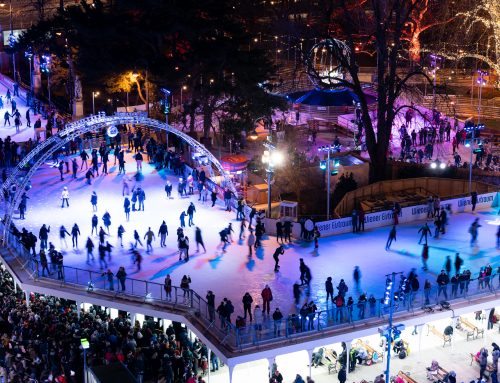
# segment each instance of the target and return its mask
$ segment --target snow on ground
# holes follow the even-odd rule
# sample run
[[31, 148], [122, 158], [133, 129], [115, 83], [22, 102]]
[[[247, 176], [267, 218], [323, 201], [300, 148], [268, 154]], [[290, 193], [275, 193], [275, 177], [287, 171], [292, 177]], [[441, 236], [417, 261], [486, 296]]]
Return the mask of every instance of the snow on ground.
[[[264, 239], [263, 246], [252, 259], [248, 258], [246, 242], [238, 241], [237, 235], [233, 234], [234, 241], [223, 255], [219, 248], [219, 231], [232, 222], [236, 233], [240, 225], [235, 219], [235, 212], [227, 213], [220, 202], [213, 208], [198, 201], [198, 195], [179, 199], [176, 192], [177, 178], [169, 171], [158, 171], [148, 164], [144, 164], [143, 179], [140, 183], [146, 192], [145, 212], [131, 212], [130, 221], [126, 222], [123, 209], [122, 184], [123, 175], [117, 175], [117, 166], [112, 166], [114, 159], [112, 155], [109, 175], [96, 177], [91, 186], [86, 185], [83, 170], [74, 181], [68, 173], [61, 182], [58, 170], [48, 164], [41, 167], [32, 179], [33, 187], [29, 193], [28, 210], [24, 222], [15, 217], [14, 222], [19, 228], [24, 226], [37, 234], [43, 222], [51, 226], [50, 241], [60, 248], [58, 230], [61, 224], [69, 231], [76, 221], [82, 233], [78, 250], [71, 249], [71, 238], [67, 239], [69, 248], [62, 245], [65, 265], [99, 271], [98, 260], [87, 266], [84, 245], [91, 229], [92, 208], [90, 198], [92, 191], [96, 191], [99, 198], [97, 214], [101, 225], [104, 212], [109, 211], [112, 220], [110, 243], [115, 246], [110, 268], [115, 273], [121, 265], [125, 266], [129, 277], [162, 283], [167, 273], [171, 274], [174, 285], [178, 286], [183, 275], [188, 273], [192, 279], [191, 287], [203, 297], [209, 289], [214, 291], [217, 302], [224, 297], [231, 299], [235, 305], [237, 313], [242, 312], [241, 297], [248, 290], [256, 303], [261, 303], [260, 293], [265, 284], [269, 284], [274, 294], [273, 307], [279, 306], [284, 313], [295, 310], [292, 303], [292, 284], [299, 279], [299, 257], [312, 269], [312, 299], [320, 303], [321, 308], [325, 307], [324, 281], [331, 275], [336, 286], [341, 277], [345, 279], [352, 294], [356, 296], [352, 274], [354, 266], [359, 265], [362, 272], [361, 290], [381, 297], [384, 289], [385, 275], [391, 272], [407, 271], [417, 267], [422, 284], [425, 278], [435, 280], [444, 263], [446, 255], [454, 256], [459, 251], [466, 264], [474, 273], [484, 264], [500, 265], [500, 251], [496, 249], [497, 210], [484, 211], [477, 214], [480, 219], [479, 247], [470, 248], [468, 228], [475, 216], [464, 213], [451, 216], [447, 234], [441, 238], [430, 240], [430, 272], [424, 273], [421, 269], [421, 246], [417, 244], [419, 238], [417, 232], [422, 222], [398, 226], [397, 240], [389, 251], [384, 250], [389, 228], [381, 228], [358, 234], [348, 234], [321, 238], [318, 253], [314, 251], [312, 243], [297, 241], [287, 247], [281, 259], [280, 273], [274, 273], [273, 253], [277, 245], [274, 237]], [[192, 200], [196, 204], [195, 223], [201, 228], [208, 253], [197, 252], [194, 240], [194, 227], [185, 230], [191, 241], [189, 263], [179, 262], [176, 241], [176, 230], [179, 225], [179, 216]], [[166, 248], [161, 249], [157, 237], [152, 254], [148, 254], [139, 247], [144, 257], [141, 272], [131, 263], [128, 248], [136, 228], [143, 239], [149, 225], [156, 234], [163, 219], [167, 222], [169, 231]], [[70, 208], [61, 208], [60, 193], [65, 185], [70, 189]], [[120, 223], [125, 227], [124, 250], [117, 243], [116, 229]], [[168, 177], [174, 184], [173, 200], [167, 199], [163, 186]], [[126, 160], [127, 176], [135, 176], [135, 162], [128, 153]], [[95, 235], [91, 237], [96, 245], [99, 239]]]

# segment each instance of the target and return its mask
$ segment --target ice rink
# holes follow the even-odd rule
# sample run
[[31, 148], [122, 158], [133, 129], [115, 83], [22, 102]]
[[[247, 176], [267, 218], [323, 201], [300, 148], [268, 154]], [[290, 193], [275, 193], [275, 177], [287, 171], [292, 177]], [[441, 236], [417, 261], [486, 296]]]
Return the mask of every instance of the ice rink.
[[[92, 191], [97, 191], [99, 225], [102, 225], [102, 216], [107, 210], [111, 215], [110, 242], [114, 247], [109, 267], [115, 273], [119, 266], [125, 266], [129, 277], [162, 283], [167, 273], [171, 274], [174, 285], [178, 286], [183, 275], [190, 275], [192, 280], [191, 288], [204, 297], [208, 289], [214, 290], [217, 304], [224, 296], [232, 300], [237, 314], [242, 312], [241, 296], [247, 291], [253, 296], [254, 304], [261, 303], [260, 293], [267, 283], [271, 287], [274, 297], [271, 307], [280, 307], [283, 312], [293, 312], [292, 284], [299, 279], [299, 258], [303, 258], [312, 271], [311, 297], [321, 308], [325, 308], [324, 282], [328, 276], [332, 276], [336, 288], [340, 278], [344, 278], [349, 287], [349, 293], [356, 299], [360, 291], [381, 297], [385, 286], [385, 275], [391, 272], [409, 271], [416, 267], [422, 285], [426, 277], [434, 283], [447, 255], [453, 257], [457, 251], [475, 276], [482, 265], [498, 266], [500, 252], [496, 247], [496, 233], [499, 223], [496, 209], [478, 212], [476, 216], [480, 218], [478, 247], [470, 247], [468, 229], [475, 216], [463, 213], [450, 216], [446, 234], [438, 239], [430, 239], [429, 272], [422, 271], [421, 254], [422, 246], [417, 244], [419, 237], [417, 232], [422, 222], [398, 225], [397, 238], [390, 251], [385, 251], [385, 245], [390, 227], [386, 227], [355, 234], [348, 234], [319, 238], [319, 252], [314, 252], [313, 243], [298, 241], [286, 246], [285, 254], [281, 258], [281, 271], [275, 274], [272, 255], [277, 245], [275, 237], [265, 237], [262, 248], [249, 260], [246, 241], [238, 241], [239, 224], [235, 212], [227, 213], [220, 202], [213, 208], [198, 201], [198, 194], [184, 199], [177, 196], [177, 179], [171, 171], [157, 171], [145, 161], [141, 185], [146, 192], [145, 211], [131, 212], [129, 223], [125, 220], [122, 192], [122, 175], [117, 175], [118, 166], [113, 166], [114, 156], [110, 156], [110, 175], [98, 175], [89, 186], [85, 183], [83, 170], [74, 181], [70, 174], [65, 174], [64, 181], [60, 181], [59, 171], [48, 164], [41, 167], [32, 179], [32, 188], [29, 192], [28, 208], [25, 220], [19, 220], [19, 215], [15, 213], [14, 222], [19, 229], [26, 227], [37, 235], [42, 223], [52, 226], [49, 240], [64, 251], [64, 265], [100, 271], [96, 249], [96, 261], [86, 265], [85, 242], [90, 233], [93, 213], [90, 198]], [[187, 263], [178, 261], [176, 234], [181, 212], [186, 209], [192, 200], [196, 204], [194, 223], [201, 228], [207, 251], [196, 252], [193, 227], [184, 229], [190, 240], [190, 259]], [[163, 219], [168, 225], [167, 247], [162, 249], [157, 237], [152, 254], [146, 254], [144, 236], [149, 226], [156, 234]], [[138, 272], [132, 262], [128, 250], [133, 239], [133, 230], [138, 230], [145, 248], [138, 246], [143, 256], [142, 270]], [[67, 238], [68, 247], [59, 240], [59, 226], [64, 225], [69, 232], [76, 221], [82, 231], [78, 249], [71, 249], [71, 237]], [[219, 232], [231, 222], [234, 228], [233, 242], [223, 254], [219, 246]], [[352, 277], [353, 267], [360, 265], [362, 276], [360, 290], [356, 291]], [[126, 161], [127, 176], [134, 179], [136, 167], [131, 154], [127, 154]], [[64, 186], [68, 187], [70, 195], [69, 208], [61, 208], [60, 196]], [[118, 243], [117, 229], [121, 223], [126, 230], [123, 249]], [[173, 184], [173, 199], [167, 199], [164, 186], [167, 177]], [[94, 244], [98, 245], [98, 237], [93, 235]]]
[[[16, 102], [16, 104], [21, 116], [21, 122], [20, 131], [16, 133], [16, 130], [13, 117], [10, 118], [10, 127], [8, 123], [4, 125], [5, 122], [4, 117], [6, 110], [12, 115], [11, 103], [8, 103], [6, 98], [7, 88], [5, 84], [11, 83], [11, 80], [4, 76], [0, 78], [0, 94], [3, 103], [3, 107], [0, 111], [0, 138], [4, 139], [10, 136], [13, 141], [20, 142], [27, 142], [30, 138], [34, 140], [35, 133], [33, 128], [34, 122], [42, 115], [34, 115], [32, 109], [30, 112], [31, 127], [27, 127], [25, 115], [27, 108], [25, 100], [18, 97], [12, 97]], [[45, 119], [42, 119], [42, 127], [45, 127], [47, 122]], [[25, 91], [20, 89], [19, 92], [24, 95]], [[11, 94], [13, 94], [12, 88], [10, 88]]]

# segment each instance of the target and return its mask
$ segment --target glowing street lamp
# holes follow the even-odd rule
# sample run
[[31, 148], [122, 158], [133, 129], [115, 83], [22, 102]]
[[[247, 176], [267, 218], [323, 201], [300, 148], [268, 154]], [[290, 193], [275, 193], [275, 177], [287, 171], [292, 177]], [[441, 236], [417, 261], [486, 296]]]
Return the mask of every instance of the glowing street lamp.
[[180, 104], [182, 108], [183, 102], [183, 91], [186, 91], [187, 90], [187, 86], [185, 85], [183, 85], [180, 90]]
[[93, 91], [92, 94], [92, 112], [94, 116], [95, 114], [95, 98], [99, 96], [100, 94], [100, 92], [98, 91]]
[[43, 63], [42, 61], [41, 67], [41, 71], [47, 73], [47, 85], [48, 91], [49, 107], [51, 104], [51, 88], [50, 83], [51, 63], [51, 57], [50, 53], [45, 53], [47, 54], [42, 55]]
[[271, 182], [275, 167], [280, 166], [283, 162], [283, 154], [277, 150], [276, 146], [272, 144], [270, 135], [264, 143], [264, 147], [268, 150], [265, 150], [262, 156], [262, 163], [268, 166], [266, 168], [268, 191], [268, 206], [267, 210], [266, 215], [269, 219], [271, 216], [271, 201], [272, 187]]

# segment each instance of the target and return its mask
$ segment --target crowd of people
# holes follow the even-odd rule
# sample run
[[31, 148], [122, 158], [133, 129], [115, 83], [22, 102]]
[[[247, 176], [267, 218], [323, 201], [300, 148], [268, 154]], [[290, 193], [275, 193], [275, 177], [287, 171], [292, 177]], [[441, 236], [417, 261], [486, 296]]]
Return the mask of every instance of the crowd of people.
[[31, 294], [27, 303], [23, 292], [15, 290], [12, 278], [5, 270], [0, 269], [0, 332], [1, 336], [0, 349], [0, 377], [6, 382], [20, 383], [51, 382], [64, 383], [79, 382], [83, 373], [83, 352], [80, 339], [86, 338], [91, 345], [87, 352], [87, 363], [89, 367], [119, 362], [123, 363], [139, 382], [145, 381], [157, 382], [161, 379], [167, 383], [203, 383], [209, 368], [213, 371], [218, 370], [221, 365], [217, 356], [211, 352], [199, 339], [192, 337], [184, 326], [177, 322], [172, 323], [165, 329], [159, 322], [147, 317], [141, 326], [138, 321], [132, 323], [126, 312], [119, 312], [117, 318], [111, 318], [109, 313], [94, 305], [87, 311], [79, 312], [73, 302], [48, 296]]

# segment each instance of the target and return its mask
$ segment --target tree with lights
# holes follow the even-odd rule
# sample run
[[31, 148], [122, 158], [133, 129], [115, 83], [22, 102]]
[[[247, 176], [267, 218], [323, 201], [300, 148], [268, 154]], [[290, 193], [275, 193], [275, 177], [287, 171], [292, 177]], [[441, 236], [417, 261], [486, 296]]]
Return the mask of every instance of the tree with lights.
[[[407, 26], [415, 12], [424, 4], [426, 0], [389, 0], [365, 2], [358, 8], [357, 1], [339, 1], [335, 14], [341, 15], [334, 20], [336, 24], [335, 29], [341, 33], [340, 40], [329, 38], [323, 48], [332, 59], [326, 71], [316, 68], [308, 62], [308, 70], [311, 77], [315, 78], [320, 86], [328, 88], [346, 88], [352, 90], [359, 99], [363, 127], [365, 132], [367, 149], [370, 157], [370, 178], [373, 183], [385, 179], [387, 160], [392, 127], [396, 117], [401, 110], [413, 106], [401, 104], [400, 96], [410, 88], [409, 82], [418, 76], [431, 81], [420, 67], [415, 67], [402, 73], [400, 70], [402, 63], [408, 60], [409, 53], [404, 40]], [[374, 120], [368, 106], [368, 98], [363, 89], [363, 85], [360, 79], [356, 45], [363, 41], [359, 36], [372, 36], [375, 45], [377, 65], [376, 72], [377, 81], [376, 88], [376, 116]]]

